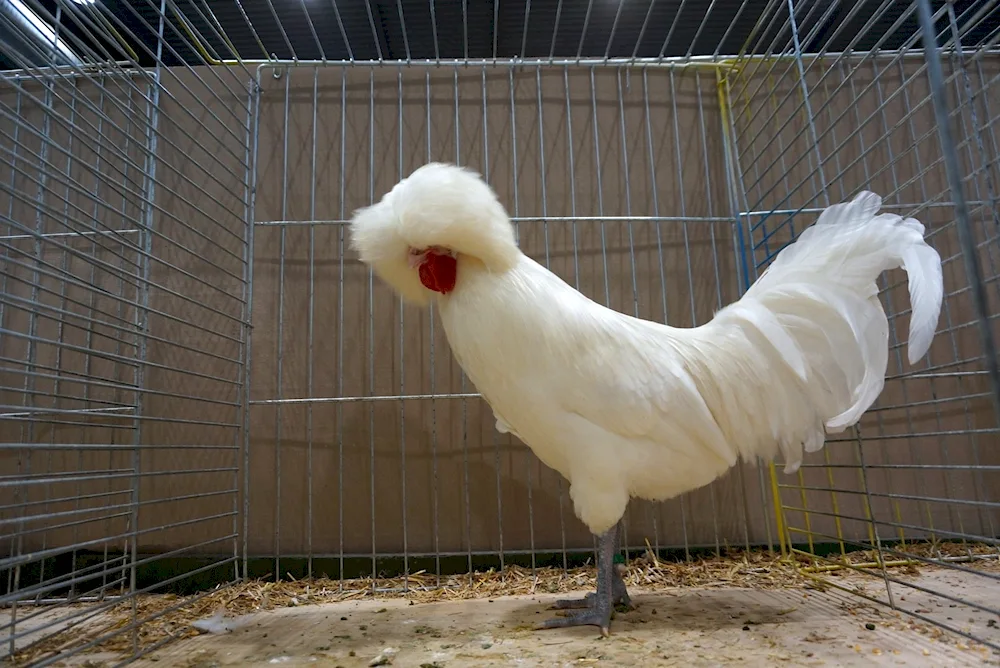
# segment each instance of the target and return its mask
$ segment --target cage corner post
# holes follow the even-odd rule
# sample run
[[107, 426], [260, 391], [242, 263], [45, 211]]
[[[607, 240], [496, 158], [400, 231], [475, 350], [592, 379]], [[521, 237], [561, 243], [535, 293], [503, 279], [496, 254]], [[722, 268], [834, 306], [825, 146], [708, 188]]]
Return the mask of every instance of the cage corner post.
[[[257, 156], [259, 132], [259, 117], [261, 92], [260, 79], [264, 63], [256, 67], [254, 77], [248, 81], [246, 111], [247, 115], [245, 195], [244, 260], [242, 335], [242, 384], [239, 389], [241, 408], [241, 430], [238, 437], [242, 442], [238, 454], [243, 461], [237, 465], [237, 469], [242, 468], [242, 476], [237, 483], [242, 501], [241, 526], [239, 530], [238, 546], [233, 542], [236, 560], [237, 579], [249, 580], [249, 535], [251, 438], [251, 386], [253, 279], [254, 273], [255, 208], [257, 176]], [[241, 563], [243, 576], [239, 574]]]
[[142, 220], [138, 239], [140, 251], [137, 255], [137, 307], [135, 311], [136, 364], [134, 373], [135, 397], [135, 411], [133, 437], [130, 515], [129, 593], [131, 600], [131, 648], [134, 656], [139, 653], [138, 593], [139, 539], [140, 538], [143, 428], [147, 374], [148, 340], [150, 325], [151, 264], [154, 250], [153, 246], [156, 193], [161, 80], [162, 70], [162, 48], [164, 37], [166, 0], [161, 0], [158, 30], [157, 63], [148, 82], [146, 112], [147, 119], [142, 210]]
[[[748, 215], [749, 203], [739, 166], [740, 158], [735, 119], [733, 115], [730, 79], [732, 74], [741, 72], [739, 59], [724, 61], [715, 69], [722, 135], [723, 157], [726, 176], [726, 185], [734, 228], [734, 252], [737, 269], [736, 276], [739, 294], [744, 293], [750, 286], [757, 272], [753, 256], [753, 229]], [[785, 560], [791, 557], [790, 542], [787, 535], [784, 507], [781, 501], [776, 469], [773, 463], [768, 463], [766, 475], [762, 467], [758, 469], [761, 498], [766, 502], [769, 496], [774, 514], [774, 536], [766, 511], [763, 518], [768, 550], [774, 553], [776, 537], [780, 557]], [[744, 521], [749, 524], [750, 518], [745, 516]]]
[[936, 37], [934, 13], [929, 0], [916, 0], [927, 68], [927, 76], [939, 140], [948, 183], [953, 199], [959, 242], [968, 280], [982, 348], [983, 358], [992, 391], [992, 403], [996, 415], [1000, 417], [1000, 363], [997, 358], [997, 351], [991, 328], [982, 270], [973, 234], [971, 217], [965, 193], [958, 152], [952, 133], [951, 123], [940, 50]]

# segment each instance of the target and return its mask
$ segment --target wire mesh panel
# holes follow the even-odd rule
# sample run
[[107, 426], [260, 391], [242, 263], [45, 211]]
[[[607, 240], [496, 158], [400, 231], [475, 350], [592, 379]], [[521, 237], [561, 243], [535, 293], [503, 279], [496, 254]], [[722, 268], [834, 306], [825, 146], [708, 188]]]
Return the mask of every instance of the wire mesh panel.
[[[905, 603], [907, 581], [887, 566], [939, 562], [982, 577], [986, 583], [1000, 579], [996, 569], [982, 570], [977, 562], [997, 560], [1000, 519], [1000, 452], [997, 448], [997, 387], [990, 377], [991, 343], [981, 337], [981, 319], [960, 241], [960, 209], [946, 169], [945, 154], [953, 149], [958, 157], [989, 314], [997, 313], [996, 115], [989, 100], [997, 98], [1000, 58], [992, 52], [998, 35], [992, 7], [947, 4], [936, 13], [937, 39], [944, 47], [945, 91], [956, 111], [949, 118], [958, 139], [954, 147], [942, 143], [932, 101], [932, 83], [916, 24], [918, 3], [856, 3], [851, 12], [867, 29], [848, 33], [849, 20], [820, 37], [829, 8], [775, 3], [726, 81], [738, 178], [743, 185], [741, 213], [748, 271], [754, 276], [827, 205], [849, 199], [861, 188], [882, 195], [885, 209], [921, 219], [944, 262], [945, 298], [937, 337], [928, 356], [914, 368], [902, 361], [910, 306], [901, 271], [881, 278], [881, 296], [890, 321], [890, 360], [885, 390], [857, 428], [831, 440], [822, 453], [807, 460], [795, 478], [778, 474], [774, 483], [780, 492], [782, 537], [813, 571], [849, 564], [885, 583], [866, 594], [920, 614], [921, 604]], [[947, 576], [919, 586], [971, 610], [998, 611], [988, 585], [979, 593], [952, 591]], [[879, 51], [879, 45], [899, 33], [906, 35], [898, 49]], [[997, 332], [990, 315], [989, 334]]]
[[[275, 555], [250, 572], [374, 576], [428, 570], [436, 575], [510, 563], [566, 566], [575, 553], [590, 554], [593, 539], [573, 513], [565, 483], [513, 438], [496, 432], [492, 412], [456, 366], [434, 313], [406, 307], [345, 248], [345, 223], [356, 208], [370, 204], [424, 162], [442, 160], [474, 167], [495, 188], [517, 225], [520, 247], [593, 299], [629, 314], [682, 326], [700, 325], [739, 294], [732, 209], [726, 188], [716, 67], [650, 68], [503, 64], [495, 66], [401, 67], [268, 66], [261, 71], [257, 138], [252, 393], [249, 555]], [[628, 542], [637, 548], [720, 549], [768, 542], [771, 532], [759, 471], [738, 469], [717, 484], [667, 504], [634, 503], [628, 517]]]
[[[117, 15], [58, 6], [55, 15], [42, 6], [12, 10], [62, 25], [68, 35], [92, 29], [111, 41], [85, 49], [79, 37], [61, 44], [73, 58], [48, 53], [5, 8], [3, 55], [9, 69], [0, 74], [0, 445], [0, 618], [5, 654], [46, 664], [92, 646], [114, 647], [126, 657], [171, 637], [163, 631], [147, 635], [142, 624], [186, 603], [200, 589], [236, 579], [238, 546], [246, 288], [247, 116], [245, 86], [206, 70], [165, 70], [155, 41], [127, 49], [113, 36], [131, 32]], [[167, 605], [150, 608], [137, 596], [154, 591], [184, 595]], [[152, 69], [137, 68], [140, 49]]]

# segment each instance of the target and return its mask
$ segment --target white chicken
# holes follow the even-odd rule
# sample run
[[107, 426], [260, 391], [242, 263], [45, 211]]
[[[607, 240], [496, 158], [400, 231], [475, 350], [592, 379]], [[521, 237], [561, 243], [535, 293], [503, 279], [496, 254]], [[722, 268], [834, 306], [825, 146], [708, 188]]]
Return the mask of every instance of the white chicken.
[[718, 311], [711, 321], [695, 328], [677, 328], [628, 316], [595, 303], [519, 250], [510, 218], [493, 191], [476, 173], [450, 164], [432, 163], [420, 167], [372, 206], [356, 211], [350, 226], [351, 244], [366, 264], [406, 300], [422, 306], [434, 299], [454, 357], [494, 411], [498, 430], [515, 434], [547, 465], [567, 477], [576, 514], [599, 539], [597, 592], [583, 599], [558, 601], [555, 607], [584, 609], [543, 623], [544, 628], [594, 624], [607, 636], [614, 603], [630, 603], [625, 587], [613, 563], [619, 524], [631, 496], [659, 502], [711, 483], [741, 459], [772, 459], [780, 450], [787, 472], [797, 471], [805, 452], [819, 451], [827, 433], [837, 433], [855, 424], [881, 393], [888, 360], [888, 321], [878, 298], [876, 280], [884, 270], [902, 267], [907, 273], [912, 312], [907, 350], [911, 366], [925, 354], [935, 333], [943, 295], [941, 256], [924, 241], [921, 222], [880, 211], [881, 197], [864, 191], [850, 202], [831, 206], [778, 256], [741, 299]]

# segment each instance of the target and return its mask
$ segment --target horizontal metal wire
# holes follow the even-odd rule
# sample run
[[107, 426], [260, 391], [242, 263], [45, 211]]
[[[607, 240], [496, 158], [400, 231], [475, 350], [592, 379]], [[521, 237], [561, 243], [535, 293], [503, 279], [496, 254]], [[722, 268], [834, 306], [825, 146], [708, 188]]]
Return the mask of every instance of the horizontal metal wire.
[[218, 468], [205, 468], [184, 470], [138, 471], [127, 469], [111, 469], [100, 471], [76, 471], [60, 473], [26, 474], [11, 476], [0, 476], [0, 487], [24, 486], [70, 482], [93, 481], [108, 481], [118, 479], [151, 478], [184, 475], [195, 475], [232, 472], [235, 468], [225, 467]]
[[[74, 511], [68, 511], [62, 514], [54, 514], [48, 517], [34, 516], [16, 519], [12, 524], [18, 524], [13, 533], [0, 534], [0, 539], [5, 540], [23, 539], [31, 536], [60, 530], [77, 529], [96, 523], [104, 523], [130, 518], [135, 511], [135, 504], [125, 503], [92, 510], [104, 513], [97, 516], [75, 519], [59, 522], [50, 522], [42, 526], [32, 527], [28, 525], [32, 522], [44, 520], [53, 520], [59, 517], [68, 517], [89, 514], [86, 510]], [[189, 499], [205, 498], [215, 495], [209, 494], [189, 495]], [[235, 489], [218, 493], [235, 494]]]
[[[728, 223], [733, 222], [733, 218], [727, 217], [708, 217], [702, 216], [686, 218], [674, 216], [557, 216], [534, 217], [518, 216], [511, 217], [511, 221], [518, 224], [526, 222], [560, 222], [564, 223], [591, 222], [625, 222], [629, 223], [650, 222], [721, 222]], [[351, 222], [349, 218], [341, 220], [292, 220], [254, 221], [256, 226], [292, 226], [305, 225], [309, 226], [334, 225], [347, 225]]]
[[[94, 443], [34, 443], [14, 442], [12, 443], [0, 443], [0, 450], [60, 451], [67, 450], [76, 452], [85, 451], [125, 451], [129, 452], [136, 451], [170, 449], [210, 451], [235, 451], [240, 449], [238, 445], [203, 444], [192, 443], [136, 444]], [[46, 500], [38, 503], [56, 502]], [[33, 502], [24, 502], [28, 504]]]
[[944, 498], [873, 491], [867, 490], [856, 490], [818, 486], [811, 486], [779, 483], [779, 488], [786, 489], [853, 494], [863, 494], [868, 496], [946, 504], [965, 505], [1000, 508], [1000, 502], [993, 502], [981, 500], [975, 500], [956, 498]]
[[319, 397], [253, 400], [249, 403], [256, 405], [278, 405], [324, 403], [341, 403], [422, 400], [453, 399], [470, 399], [483, 398], [480, 393], [448, 393], [446, 394], [430, 394], [367, 396]]
[[[871, 470], [886, 469], [935, 470], [974, 470], [985, 471], [1000, 470], [1000, 466], [976, 464], [885, 464], [865, 463], [863, 467], [859, 464], [843, 464], [825, 463], [823, 464], [802, 464], [801, 468], [832, 469], [862, 470], [862, 468]], [[801, 488], [797, 485], [789, 485], [797, 489]]]
[[[49, 581], [22, 588], [19, 593], [25, 597], [26, 601], [19, 600], [9, 596], [0, 596], [0, 606], [9, 606], [13, 603], [20, 605], [44, 595], [74, 585], [94, 580], [96, 575], [104, 576], [129, 571], [134, 566], [139, 567], [193, 552], [197, 554], [200, 549], [233, 539], [233, 535], [225, 535], [154, 555], [143, 557], [133, 561], [127, 550], [119, 557], [111, 557], [104, 562], [81, 568], [74, 574], [53, 577]], [[126, 600], [133, 598], [136, 594], [126, 589], [128, 593], [118, 596], [108, 595], [99, 601], [105, 605], [73, 611], [62, 620], [73, 619], [84, 613], [100, 613]], [[103, 582], [87, 592], [82, 592], [81, 598], [86, 598], [86, 594], [90, 591], [107, 591], [115, 588], [113, 581]], [[77, 597], [66, 597], [61, 602], [73, 602]], [[144, 589], [148, 591], [164, 584], [158, 584]], [[56, 626], [60, 622], [50, 620], [51, 626]], [[46, 610], [39, 610], [36, 615], [46, 614]], [[216, 559], [225, 560], [226, 556], [216, 556]], [[125, 582], [123, 576], [117, 583]]]
[[[1000, 538], [996, 537], [984, 536], [957, 531], [936, 528], [932, 529], [926, 527], [873, 517], [862, 517], [846, 514], [818, 510], [790, 505], [786, 505], [785, 510], [791, 512], [800, 512], [809, 515], [817, 515], [860, 522], [868, 524], [872, 523], [895, 528], [907, 529], [919, 532], [928, 532], [937, 537], [944, 537], [955, 538], [960, 540], [1000, 546]], [[1000, 553], [993, 555], [982, 555], [983, 559], [1000, 559]], [[798, 532], [798, 529], [791, 529]], [[905, 546], [902, 551], [905, 552]]]
[[[121, 532], [100, 538], [80, 541], [72, 545], [46, 549], [27, 554], [0, 559], [0, 568], [12, 568], [62, 554], [68, 551], [79, 550], [96, 545], [129, 539], [135, 540], [139, 536], [166, 530], [188, 526], [233, 517], [235, 512], [213, 514], [186, 520], [182, 520], [152, 527], [147, 527], [125, 532]], [[11, 595], [6, 596], [0, 596], [0, 602], [7, 600]]]

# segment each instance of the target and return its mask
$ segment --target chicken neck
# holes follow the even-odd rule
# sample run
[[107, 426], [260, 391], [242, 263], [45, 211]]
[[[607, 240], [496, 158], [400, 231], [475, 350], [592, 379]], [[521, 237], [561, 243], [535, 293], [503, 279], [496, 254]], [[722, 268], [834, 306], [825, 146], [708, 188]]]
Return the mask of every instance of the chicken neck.
[[596, 592], [588, 593], [585, 597], [578, 599], [558, 599], [552, 607], [559, 610], [582, 609], [582, 611], [552, 618], [542, 622], [539, 628], [546, 629], [590, 625], [599, 626], [602, 636], [608, 636], [611, 617], [615, 606], [620, 605], [631, 609], [631, 602], [625, 584], [614, 560], [619, 548], [620, 523], [598, 537], [597, 574], [597, 585]]

